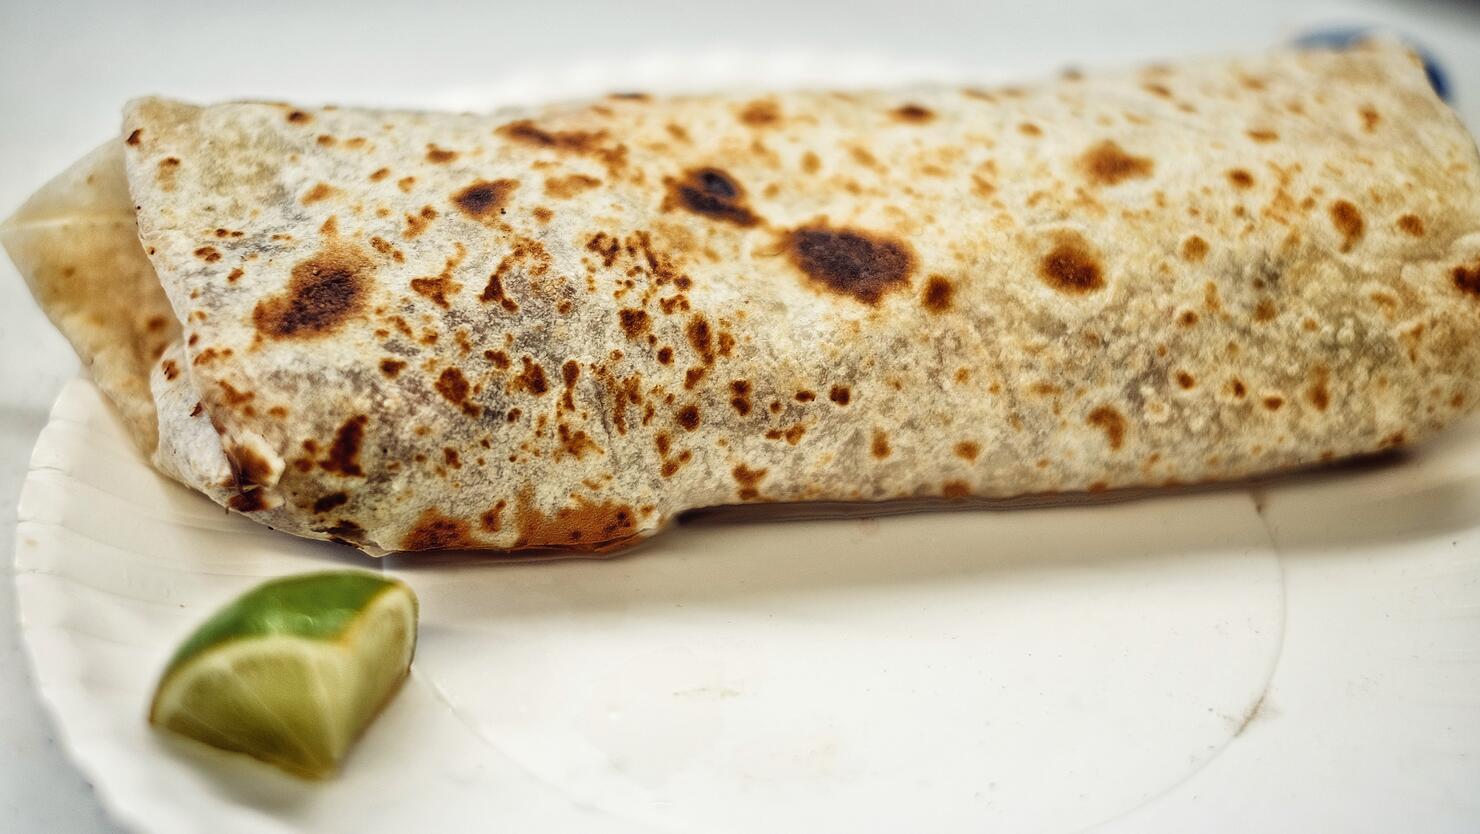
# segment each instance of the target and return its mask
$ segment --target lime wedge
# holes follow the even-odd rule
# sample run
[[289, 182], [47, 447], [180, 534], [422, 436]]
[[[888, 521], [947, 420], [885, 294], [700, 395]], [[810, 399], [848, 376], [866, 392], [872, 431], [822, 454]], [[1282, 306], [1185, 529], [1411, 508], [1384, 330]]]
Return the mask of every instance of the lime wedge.
[[150, 711], [149, 722], [221, 749], [244, 753], [302, 776], [320, 778], [334, 774], [351, 745], [406, 678], [416, 642], [417, 600], [408, 585], [376, 574], [341, 571], [290, 577], [265, 583], [223, 608], [197, 629], [176, 652], [161, 677]]

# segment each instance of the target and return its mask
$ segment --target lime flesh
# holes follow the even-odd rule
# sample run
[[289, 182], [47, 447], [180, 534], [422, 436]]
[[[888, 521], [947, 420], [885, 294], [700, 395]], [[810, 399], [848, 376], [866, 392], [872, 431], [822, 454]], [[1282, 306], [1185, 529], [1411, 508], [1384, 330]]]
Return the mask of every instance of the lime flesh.
[[266, 583], [220, 610], [187, 639], [166, 667], [150, 709], [150, 722], [218, 748], [244, 753], [302, 776], [321, 778], [333, 774], [355, 740], [395, 692], [409, 670], [416, 639], [417, 602], [413, 593], [401, 582], [362, 572], [333, 572], [286, 578]]

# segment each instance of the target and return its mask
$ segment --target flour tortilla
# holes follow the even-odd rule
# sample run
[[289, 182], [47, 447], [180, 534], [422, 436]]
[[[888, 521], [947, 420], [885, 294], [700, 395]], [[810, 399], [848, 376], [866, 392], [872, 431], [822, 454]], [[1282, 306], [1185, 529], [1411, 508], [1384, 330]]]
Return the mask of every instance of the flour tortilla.
[[131, 436], [146, 453], [154, 451], [159, 424], [149, 385], [150, 367], [171, 343], [180, 340], [181, 328], [161, 288], [158, 277], [140, 247], [123, 164], [123, 144], [115, 139], [99, 148], [49, 183], [0, 228], [0, 240], [44, 311], [66, 337], [118, 409]]
[[1293, 52], [1073, 78], [1018, 88], [657, 98], [639, 95], [485, 115], [139, 100], [128, 105], [122, 134], [29, 202], [0, 235], [47, 311], [77, 347], [160, 469], [254, 519], [299, 536], [344, 540], [371, 552], [449, 548], [615, 548], [651, 534], [684, 510], [736, 503], [981, 498], [1148, 487], [1242, 478], [1413, 443], [1470, 412], [1480, 395], [1480, 168], [1473, 140], [1431, 90], [1414, 56], [1378, 42], [1345, 52]]

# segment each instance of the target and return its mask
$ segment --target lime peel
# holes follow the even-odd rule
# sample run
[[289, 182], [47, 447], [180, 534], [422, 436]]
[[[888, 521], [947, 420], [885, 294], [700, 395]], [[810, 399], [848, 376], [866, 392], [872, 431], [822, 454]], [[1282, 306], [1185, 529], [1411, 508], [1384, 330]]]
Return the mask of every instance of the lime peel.
[[205, 622], [182, 645], [166, 667], [156, 691], [149, 718], [153, 724], [218, 748], [247, 754], [298, 775], [320, 778], [333, 774], [355, 740], [392, 697], [408, 673], [416, 641], [417, 600], [406, 584], [373, 573], [340, 571], [297, 576], [268, 582], [234, 601]]

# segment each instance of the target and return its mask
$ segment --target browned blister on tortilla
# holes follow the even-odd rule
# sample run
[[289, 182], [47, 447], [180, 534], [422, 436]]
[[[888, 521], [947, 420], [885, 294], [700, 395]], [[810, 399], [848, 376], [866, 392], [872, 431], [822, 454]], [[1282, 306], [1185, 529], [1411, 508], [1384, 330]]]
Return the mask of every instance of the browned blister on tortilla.
[[[1417, 441], [1471, 410], [1480, 396], [1480, 170], [1473, 142], [1404, 49], [1379, 44], [1345, 52], [1303, 52], [1085, 77], [1007, 91], [944, 87], [879, 93], [620, 98], [481, 116], [236, 103], [204, 108], [151, 98], [129, 105], [122, 136], [91, 165], [129, 183], [110, 192], [125, 268], [96, 246], [6, 233], [6, 245], [131, 423], [158, 429], [157, 465], [214, 498], [282, 531], [379, 550], [448, 548], [609, 550], [648, 536], [685, 509], [736, 503], [1000, 497], [1218, 481], [1297, 467]], [[83, 292], [117, 276], [156, 275], [161, 290], [134, 307], [169, 315], [162, 327], [113, 317]]]

